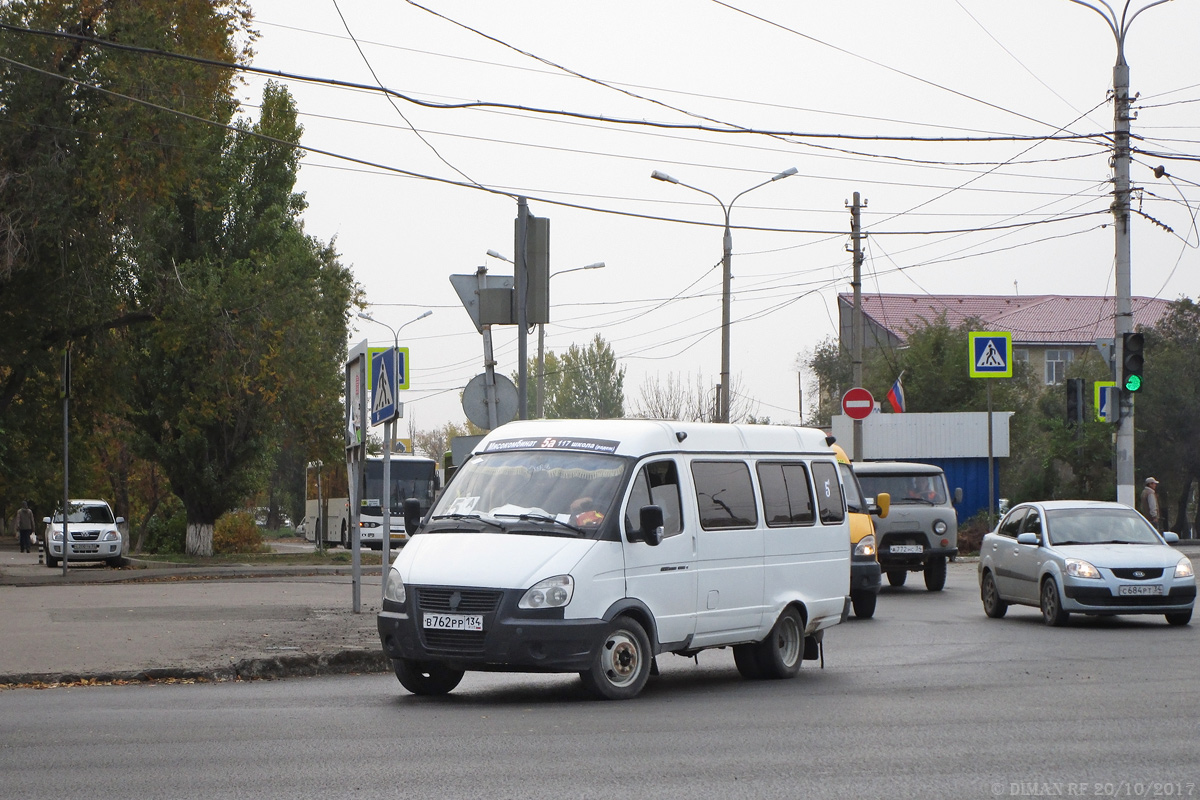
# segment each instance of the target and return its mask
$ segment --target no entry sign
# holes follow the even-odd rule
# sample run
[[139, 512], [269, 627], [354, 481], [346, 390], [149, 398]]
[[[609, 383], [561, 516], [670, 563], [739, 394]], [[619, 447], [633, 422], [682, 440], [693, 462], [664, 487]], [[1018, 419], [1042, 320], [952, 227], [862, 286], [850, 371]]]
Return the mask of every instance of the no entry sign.
[[849, 390], [843, 395], [841, 403], [844, 414], [855, 420], [862, 420], [871, 414], [875, 406], [873, 397], [869, 391], [864, 388], [857, 387]]

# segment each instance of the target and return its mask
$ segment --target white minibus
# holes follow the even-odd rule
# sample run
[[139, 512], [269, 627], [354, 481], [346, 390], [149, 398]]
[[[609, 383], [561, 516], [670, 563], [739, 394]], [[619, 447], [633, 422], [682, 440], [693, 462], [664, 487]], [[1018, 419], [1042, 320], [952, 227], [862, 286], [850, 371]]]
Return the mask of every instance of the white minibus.
[[419, 695], [445, 694], [457, 686], [466, 671], [579, 672], [587, 689], [606, 700], [632, 698], [642, 690], [661, 653], [691, 657], [708, 648], [731, 646], [739, 673], [748, 678], [785, 678], [795, 675], [803, 661], [820, 658], [824, 631], [848, 617], [851, 558], [847, 514], [836, 458], [822, 431], [807, 428], [628, 420], [540, 420], [509, 423], [484, 436], [422, 521], [416, 503], [406, 505], [405, 520], [413, 534], [390, 568], [378, 625], [382, 644], [403, 687]]

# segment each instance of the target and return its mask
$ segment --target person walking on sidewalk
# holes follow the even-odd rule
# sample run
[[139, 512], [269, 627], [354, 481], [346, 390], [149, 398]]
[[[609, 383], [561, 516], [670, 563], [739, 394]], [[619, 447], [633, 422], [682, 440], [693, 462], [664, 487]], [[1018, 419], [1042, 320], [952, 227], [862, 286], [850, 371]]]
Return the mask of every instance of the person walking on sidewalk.
[[16, 517], [16, 525], [19, 537], [20, 553], [27, 553], [32, 552], [31, 547], [31, 541], [34, 530], [34, 516], [28, 505], [28, 501], [22, 501], [22, 507], [18, 511]]
[[1159, 504], [1156, 490], [1158, 483], [1156, 479], [1152, 477], [1148, 477], [1145, 481], [1145, 485], [1141, 495], [1141, 512], [1156, 530], [1160, 530], [1159, 519]]

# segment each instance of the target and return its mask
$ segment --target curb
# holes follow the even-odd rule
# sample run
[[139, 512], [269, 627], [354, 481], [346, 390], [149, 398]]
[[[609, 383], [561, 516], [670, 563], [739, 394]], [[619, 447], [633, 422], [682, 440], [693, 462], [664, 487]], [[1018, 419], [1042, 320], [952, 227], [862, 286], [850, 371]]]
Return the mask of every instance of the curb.
[[0, 687], [46, 687], [75, 684], [148, 683], [163, 681], [224, 682], [259, 680], [346, 674], [367, 674], [390, 673], [393, 669], [391, 661], [382, 650], [353, 649], [321, 654], [288, 654], [272, 657], [258, 657], [239, 660], [226, 667], [211, 669], [196, 669], [171, 667], [140, 670], [87, 673], [22, 673], [0, 676]]

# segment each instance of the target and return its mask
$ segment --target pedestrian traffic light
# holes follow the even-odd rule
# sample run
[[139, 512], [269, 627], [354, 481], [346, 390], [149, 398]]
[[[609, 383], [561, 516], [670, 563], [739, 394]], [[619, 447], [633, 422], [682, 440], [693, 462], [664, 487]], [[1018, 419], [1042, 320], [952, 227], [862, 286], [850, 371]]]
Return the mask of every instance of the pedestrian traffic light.
[[1124, 390], [1131, 393], [1139, 391], [1143, 384], [1144, 350], [1144, 337], [1142, 333], [1131, 332], [1123, 334], [1122, 364], [1121, 385]]
[[1082, 422], [1084, 407], [1084, 380], [1080, 378], [1066, 379], [1067, 397], [1067, 410], [1066, 421], [1068, 426], [1073, 426]]

